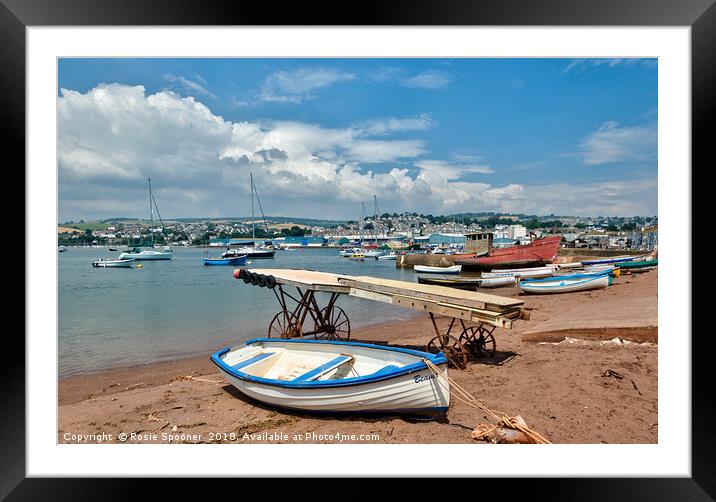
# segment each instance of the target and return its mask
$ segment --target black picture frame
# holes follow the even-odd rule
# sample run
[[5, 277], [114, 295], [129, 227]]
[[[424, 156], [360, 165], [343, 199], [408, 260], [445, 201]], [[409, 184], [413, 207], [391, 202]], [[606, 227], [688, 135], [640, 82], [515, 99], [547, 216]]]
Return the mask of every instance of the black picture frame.
[[[279, 8], [271, 2], [236, 0], [195, 1], [89, 0], [0, 0], [0, 123], [2, 127], [2, 142], [18, 166], [25, 161], [25, 27], [33, 26], [292, 25], [459, 25], [616, 26], [690, 26], [692, 46], [692, 165], [706, 164], [710, 140], [707, 124], [716, 110], [716, 7], [713, 0], [545, 0], [529, 2], [517, 0], [485, 1], [443, 0], [437, 2], [398, 0], [344, 4], [340, 2], [287, 2]], [[509, 480], [508, 485], [528, 487], [531, 497], [572, 500], [712, 500], [716, 491], [716, 441], [712, 428], [715, 396], [707, 370], [710, 366], [709, 332], [692, 338], [692, 477], [675, 479], [568, 479], [557, 482], [553, 479]], [[62, 479], [25, 478], [25, 344], [15, 335], [14, 347], [8, 349], [15, 357], [5, 359], [0, 367], [0, 407], [3, 425], [0, 429], [0, 497], [10, 500], [42, 500], [126, 498], [142, 496], [146, 485], [138, 480]], [[367, 489], [362, 483], [350, 483], [346, 488], [355, 496]], [[186, 489], [186, 483], [176, 482], [165, 495]], [[685, 166], [684, 175], [692, 176], [690, 166]], [[480, 483], [480, 490], [487, 490], [486, 483]]]

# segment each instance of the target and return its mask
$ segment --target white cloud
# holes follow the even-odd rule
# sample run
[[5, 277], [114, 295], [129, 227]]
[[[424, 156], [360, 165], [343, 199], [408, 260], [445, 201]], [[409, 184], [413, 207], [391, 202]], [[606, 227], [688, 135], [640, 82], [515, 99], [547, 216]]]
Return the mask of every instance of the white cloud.
[[586, 165], [595, 165], [619, 162], [641, 162], [655, 159], [657, 148], [657, 127], [651, 126], [620, 127], [616, 121], [608, 121], [599, 126], [597, 130], [586, 137], [580, 144], [580, 155]]
[[[622, 181], [588, 190], [576, 187], [538, 189], [513, 183], [503, 186], [457, 180], [470, 173], [490, 173], [492, 169], [474, 157], [464, 156], [449, 161], [423, 158], [429, 151], [424, 141], [415, 139], [392, 139], [390, 133], [419, 130], [432, 124], [426, 117], [388, 118], [342, 128], [330, 128], [299, 122], [233, 122], [223, 119], [193, 97], [184, 97], [167, 90], [146, 96], [143, 86], [101, 85], [85, 93], [62, 89], [58, 102], [59, 140], [58, 148], [60, 220], [119, 216], [147, 217], [146, 178], [150, 176], [163, 217], [245, 215], [250, 211], [248, 173], [253, 172], [267, 214], [337, 219], [357, 217], [361, 203], [377, 195], [384, 210], [442, 213], [454, 211], [508, 210], [530, 212], [574, 212], [575, 207], [635, 208], [645, 200], [655, 199], [654, 193], [634, 193], [636, 184]], [[370, 167], [376, 162], [395, 166], [377, 169]], [[568, 202], [575, 195], [578, 205]]]
[[[189, 79], [179, 75], [169, 74], [165, 74], [163, 78], [168, 82], [177, 84], [190, 93], [194, 93], [209, 97], [216, 99], [217, 97], [202, 85]], [[205, 85], [207, 84], [206, 80], [197, 75], [197, 79], [201, 81]]]
[[563, 70], [561, 74], [564, 75], [571, 72], [578, 73], [590, 68], [605, 66], [610, 68], [620, 66], [629, 67], [656, 68], [658, 64], [657, 59], [652, 58], [648, 59], [634, 58], [579, 58], [571, 61]]
[[329, 68], [300, 68], [292, 71], [277, 71], [268, 76], [264, 81], [261, 88], [252, 100], [235, 101], [237, 104], [246, 106], [263, 102], [270, 102], [299, 104], [305, 100], [314, 98], [313, 91], [330, 86], [338, 82], [354, 80], [355, 75], [351, 73]]
[[437, 70], [428, 70], [413, 76], [401, 79], [400, 82], [402, 86], [427, 89], [435, 90], [443, 88], [449, 85], [451, 81], [449, 73]]

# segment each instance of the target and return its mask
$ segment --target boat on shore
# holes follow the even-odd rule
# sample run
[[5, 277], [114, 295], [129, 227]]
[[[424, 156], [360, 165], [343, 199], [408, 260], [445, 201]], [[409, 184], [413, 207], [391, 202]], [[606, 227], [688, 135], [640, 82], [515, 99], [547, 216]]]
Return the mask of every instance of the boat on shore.
[[591, 265], [614, 264], [623, 262], [642, 261], [647, 257], [643, 256], [621, 256], [619, 257], [613, 257], [600, 259], [588, 260], [582, 260], [581, 263], [586, 266]]
[[605, 288], [612, 284], [612, 276], [608, 273], [601, 273], [597, 274], [574, 274], [558, 277], [554, 277], [542, 279], [531, 279], [520, 281], [517, 286], [524, 292], [534, 294], [550, 294], [574, 292]]
[[[226, 379], [243, 394], [258, 401], [281, 408], [313, 412], [336, 413], [402, 413], [414, 415], [440, 416], [446, 412], [450, 403], [447, 359], [443, 353], [433, 354], [403, 348], [352, 342], [294, 339], [261, 338], [248, 341], [232, 349], [226, 348], [213, 354], [210, 358]], [[436, 376], [427, 365], [426, 360], [437, 366], [441, 373]]]
[[490, 288], [508, 286], [514, 286], [518, 280], [514, 277], [504, 277], [483, 279], [481, 278], [459, 278], [447, 276], [443, 277], [434, 276], [432, 277], [418, 277], [419, 284], [426, 284], [442, 286], [454, 288], [474, 291], [480, 288]]
[[128, 259], [106, 260], [102, 258], [91, 263], [94, 268], [132, 268], [132, 264], [134, 263], [135, 259]]
[[459, 274], [462, 268], [462, 265], [456, 265], [444, 267], [420, 265], [414, 266], [414, 271], [420, 273], [457, 274]]
[[658, 259], [654, 259], [652, 260], [635, 261], [627, 262], [623, 262], [616, 264], [616, 267], [622, 269], [632, 269], [653, 268], [658, 266]]
[[544, 265], [552, 262], [556, 257], [560, 246], [561, 236], [552, 236], [536, 240], [528, 244], [502, 248], [492, 248], [485, 254], [478, 253], [456, 254], [451, 257], [452, 262], [470, 269], [483, 270], [519, 268]]
[[491, 272], [482, 272], [481, 277], [486, 279], [495, 278], [539, 278], [550, 277], [554, 274], [556, 269], [552, 267], [543, 267], [537, 268], [518, 270], [520, 269], [502, 271], [498, 269]]
[[242, 266], [246, 264], [247, 258], [246, 255], [227, 258], [203, 258], [203, 264], [206, 266]]

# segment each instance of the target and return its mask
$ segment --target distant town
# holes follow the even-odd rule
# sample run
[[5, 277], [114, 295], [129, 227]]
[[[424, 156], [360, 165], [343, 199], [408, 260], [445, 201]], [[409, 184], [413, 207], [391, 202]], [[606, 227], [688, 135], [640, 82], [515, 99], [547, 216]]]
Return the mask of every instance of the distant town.
[[529, 242], [534, 236], [561, 235], [563, 247], [598, 249], [628, 249], [651, 250], [658, 244], [658, 220], [656, 216], [612, 217], [591, 217], [516, 215], [489, 213], [476, 213], [442, 216], [407, 213], [388, 213], [366, 217], [360, 221], [325, 221], [296, 218], [284, 218], [270, 217], [252, 222], [250, 218], [194, 219], [172, 220], [160, 223], [126, 218], [115, 218], [98, 221], [69, 221], [58, 225], [58, 244], [66, 246], [140, 245], [157, 244], [180, 246], [225, 246], [245, 243], [252, 240], [269, 241], [277, 248], [292, 247], [338, 247], [360, 242], [374, 242], [392, 248], [463, 248], [466, 234], [478, 232], [489, 232], [493, 234], [493, 246], [504, 247]]

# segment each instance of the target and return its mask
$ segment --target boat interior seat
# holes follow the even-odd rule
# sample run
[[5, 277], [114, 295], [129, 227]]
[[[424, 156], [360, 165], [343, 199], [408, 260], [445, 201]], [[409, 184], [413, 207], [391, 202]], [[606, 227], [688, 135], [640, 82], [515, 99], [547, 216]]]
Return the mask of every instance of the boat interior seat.
[[353, 356], [343, 354], [301, 375], [291, 380], [296, 383], [313, 381], [331, 371], [354, 361]]
[[236, 364], [231, 367], [236, 370], [237, 370], [246, 368], [261, 361], [263, 361], [277, 354], [277, 352], [263, 352], [256, 355], [243, 360]]
[[399, 369], [399, 367], [395, 365], [388, 365], [383, 367], [377, 371], [369, 375], [372, 376], [379, 376], [385, 374], [390, 373], [398, 369]]

